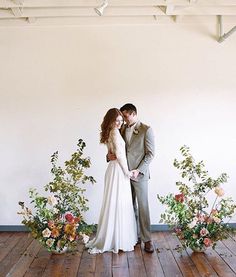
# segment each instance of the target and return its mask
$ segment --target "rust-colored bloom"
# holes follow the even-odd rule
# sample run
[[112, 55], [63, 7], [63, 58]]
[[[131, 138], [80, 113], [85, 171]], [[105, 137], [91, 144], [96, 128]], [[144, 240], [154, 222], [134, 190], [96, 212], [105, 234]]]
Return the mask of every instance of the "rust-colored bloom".
[[55, 229], [52, 229], [51, 234], [51, 236], [55, 238], [59, 236], [60, 233], [58, 229], [57, 228], [53, 228]]
[[184, 195], [182, 192], [181, 194], [176, 194], [175, 196], [175, 200], [178, 202], [182, 202], [180, 203], [184, 202]]
[[81, 220], [81, 218], [79, 217], [75, 217], [74, 220], [75, 223], [79, 223]]

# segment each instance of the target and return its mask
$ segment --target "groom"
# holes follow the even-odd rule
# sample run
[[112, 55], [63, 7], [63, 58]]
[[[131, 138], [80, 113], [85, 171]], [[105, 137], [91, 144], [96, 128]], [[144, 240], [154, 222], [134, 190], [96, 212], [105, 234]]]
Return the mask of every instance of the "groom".
[[150, 220], [148, 198], [148, 181], [150, 177], [149, 169], [149, 165], [154, 156], [154, 137], [152, 129], [148, 126], [142, 123], [138, 120], [136, 107], [132, 104], [128, 103], [121, 107], [120, 110], [124, 117], [126, 124], [121, 131], [121, 133], [126, 143], [126, 151], [127, 159], [129, 170], [133, 170], [133, 176], [131, 179], [131, 183], [133, 202], [137, 223], [139, 239], [138, 243], [144, 242], [144, 250], [149, 253], [152, 253], [154, 251], [151, 239], [150, 224]]

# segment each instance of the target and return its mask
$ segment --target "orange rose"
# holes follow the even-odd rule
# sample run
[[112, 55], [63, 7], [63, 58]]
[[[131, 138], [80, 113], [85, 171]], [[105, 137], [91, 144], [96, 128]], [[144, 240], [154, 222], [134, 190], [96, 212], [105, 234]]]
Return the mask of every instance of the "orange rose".
[[59, 234], [60, 234], [58, 229], [57, 228], [53, 228], [55, 229], [52, 229], [51, 234], [51, 236], [55, 238], [59, 236]]
[[75, 223], [79, 223], [81, 220], [81, 218], [79, 217], [75, 217], [74, 220]]

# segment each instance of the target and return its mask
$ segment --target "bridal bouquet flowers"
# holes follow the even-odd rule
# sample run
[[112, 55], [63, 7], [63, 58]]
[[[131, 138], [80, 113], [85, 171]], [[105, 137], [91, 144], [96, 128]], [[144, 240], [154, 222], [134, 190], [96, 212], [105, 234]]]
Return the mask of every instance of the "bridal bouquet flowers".
[[83, 150], [86, 145], [81, 138], [77, 145], [78, 147], [77, 152], [73, 153], [70, 160], [65, 162], [65, 167], [64, 169], [56, 164], [58, 159], [58, 152], [54, 153], [51, 158], [52, 167], [51, 172], [54, 177], [52, 181], [45, 185], [44, 189], [48, 196], [42, 196], [34, 189], [29, 189], [29, 195], [31, 202], [34, 206], [32, 210], [26, 206], [24, 202], [18, 202], [22, 209], [18, 214], [22, 215], [23, 219], [22, 223], [27, 226], [34, 238], [37, 239], [50, 251], [61, 253], [68, 249], [73, 249], [80, 238], [86, 243], [89, 239], [89, 235], [93, 230], [93, 226], [87, 224], [83, 217], [83, 213], [89, 209], [87, 205], [88, 201], [84, 195], [85, 189], [80, 186], [88, 181], [94, 183], [95, 181], [93, 177], [84, 174], [84, 170], [90, 167], [90, 158], [83, 158]]
[[[158, 195], [159, 201], [166, 206], [166, 210], [161, 216], [161, 222], [167, 223], [173, 230], [182, 243], [181, 249], [189, 247], [196, 251], [203, 251], [208, 247], [212, 246], [214, 248], [217, 241], [228, 238], [235, 230], [229, 226], [228, 222], [235, 212], [236, 205], [230, 197], [223, 199], [224, 191], [221, 185], [226, 182], [228, 177], [225, 173], [222, 174], [216, 179], [209, 177], [204, 165], [203, 161], [196, 163], [187, 146], [183, 146], [180, 150], [185, 159], [181, 161], [174, 160], [174, 166], [181, 171], [181, 176], [183, 180], [175, 183], [180, 191], [176, 194], [170, 193], [165, 196]], [[215, 201], [210, 205], [206, 195], [211, 194], [215, 195]]]

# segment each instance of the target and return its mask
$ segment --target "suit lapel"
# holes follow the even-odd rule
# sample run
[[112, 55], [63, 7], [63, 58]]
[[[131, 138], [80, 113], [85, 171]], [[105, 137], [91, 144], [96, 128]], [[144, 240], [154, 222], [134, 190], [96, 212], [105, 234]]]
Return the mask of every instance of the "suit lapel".
[[133, 141], [138, 135], [139, 131], [140, 133], [140, 127], [141, 123], [142, 122], [138, 121], [135, 126], [134, 130], [133, 131], [133, 135], [132, 133], [131, 139], [129, 145], [131, 145]]

